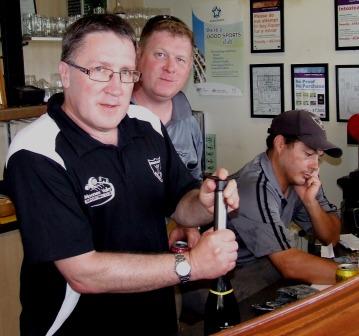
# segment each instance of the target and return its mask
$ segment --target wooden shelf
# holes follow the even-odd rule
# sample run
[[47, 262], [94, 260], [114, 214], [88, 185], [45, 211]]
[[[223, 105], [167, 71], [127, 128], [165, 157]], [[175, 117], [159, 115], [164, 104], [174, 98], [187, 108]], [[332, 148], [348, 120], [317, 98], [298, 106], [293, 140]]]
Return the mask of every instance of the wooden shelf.
[[0, 217], [0, 225], [3, 225], [17, 221], [16, 220], [16, 215], [14, 214], [12, 215], [7, 216], [3, 217]]
[[0, 109], [0, 122], [5, 122], [13, 120], [25, 119], [29, 118], [38, 117], [45, 113], [47, 109], [47, 105], [39, 105], [35, 106], [17, 107], [10, 108], [6, 108]]
[[[2, 234], [19, 229], [18, 225], [15, 214], [14, 216], [11, 216], [11, 218], [1, 219], [0, 226], [0, 238]], [[5, 222], [6, 221], [8, 222]]]

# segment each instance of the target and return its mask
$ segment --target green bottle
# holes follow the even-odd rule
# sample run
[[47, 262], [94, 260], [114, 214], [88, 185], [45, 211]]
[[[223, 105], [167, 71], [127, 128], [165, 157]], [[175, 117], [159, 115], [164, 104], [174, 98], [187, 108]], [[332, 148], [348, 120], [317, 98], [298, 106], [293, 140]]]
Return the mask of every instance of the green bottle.
[[[223, 275], [213, 281], [208, 295], [205, 307], [204, 326], [204, 336], [210, 335], [225, 329], [230, 328], [239, 323], [240, 323], [240, 316], [238, 304], [228, 275]], [[216, 181], [215, 201], [214, 220], [214, 229], [217, 230], [225, 229], [227, 226], [227, 211], [223, 196], [223, 191], [228, 181], [219, 180], [218, 178], [211, 177]]]

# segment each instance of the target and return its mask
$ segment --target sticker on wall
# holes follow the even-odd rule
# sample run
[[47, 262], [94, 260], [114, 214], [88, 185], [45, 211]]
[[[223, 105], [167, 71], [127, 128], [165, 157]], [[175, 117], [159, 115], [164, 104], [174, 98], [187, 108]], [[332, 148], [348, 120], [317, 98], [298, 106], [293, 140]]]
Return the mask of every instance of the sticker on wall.
[[213, 173], [216, 169], [217, 165], [216, 160], [216, 135], [214, 134], [206, 134], [205, 141], [205, 156], [206, 160], [205, 165], [205, 171], [208, 173]]

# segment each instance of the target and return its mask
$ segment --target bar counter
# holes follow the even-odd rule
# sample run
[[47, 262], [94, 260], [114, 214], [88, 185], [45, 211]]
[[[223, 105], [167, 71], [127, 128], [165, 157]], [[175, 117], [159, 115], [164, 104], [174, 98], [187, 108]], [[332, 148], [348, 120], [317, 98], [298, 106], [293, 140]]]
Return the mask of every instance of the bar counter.
[[287, 305], [272, 312], [240, 324], [230, 329], [222, 331], [217, 335], [228, 336], [280, 336], [299, 335], [303, 336], [322, 335], [334, 335], [353, 336], [358, 335], [358, 324], [357, 319], [359, 311], [359, 274], [353, 278], [330, 287], [325, 290], [307, 298]]
[[14, 229], [16, 221], [5, 224], [0, 224], [0, 230], [7, 228], [7, 232], [1, 230], [0, 237], [0, 291], [1, 295], [0, 302], [0, 335], [7, 336], [16, 336], [20, 335], [19, 326], [19, 315], [21, 310], [21, 306], [19, 298], [20, 284], [19, 280], [20, 274], [20, 269], [23, 257], [22, 243], [19, 231]]
[[[260, 304], [266, 301], [273, 301], [278, 295], [277, 291], [279, 288], [301, 284], [302, 282], [282, 278], [276, 282], [255, 293], [243, 300], [239, 300], [238, 304], [240, 313], [241, 323], [231, 328], [216, 334], [226, 336], [255, 336], [259, 335], [264, 336], [306, 336], [319, 335], [323, 336], [332, 335], [355, 336], [359, 335], [358, 326], [357, 321], [353, 318], [359, 311], [359, 274], [352, 279], [329, 287], [304, 299], [295, 301], [273, 311], [259, 315], [252, 307], [253, 304]], [[182, 324], [180, 336], [203, 336], [203, 320], [197, 320], [190, 324]], [[354, 252], [338, 243], [334, 248], [334, 252], [337, 257], [351, 254]], [[311, 253], [320, 256], [320, 248], [315, 250], [313, 248]], [[351, 318], [353, 322], [347, 328], [347, 324]], [[337, 332], [330, 333], [331, 328]], [[326, 331], [321, 333], [321, 328]], [[338, 331], [342, 328], [342, 333]]]

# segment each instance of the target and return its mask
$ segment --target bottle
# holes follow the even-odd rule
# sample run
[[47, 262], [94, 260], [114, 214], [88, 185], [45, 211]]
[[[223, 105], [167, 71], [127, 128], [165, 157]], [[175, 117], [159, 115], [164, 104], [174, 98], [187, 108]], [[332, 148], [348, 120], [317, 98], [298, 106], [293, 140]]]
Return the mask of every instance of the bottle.
[[209, 292], [205, 307], [204, 328], [204, 334], [207, 336], [228, 328], [232, 327], [240, 322], [240, 317], [238, 305], [234, 292], [227, 274], [218, 278], [213, 282]]
[[175, 242], [171, 247], [170, 249], [172, 253], [179, 253], [183, 254], [184, 252], [188, 252], [190, 250], [188, 246], [187, 242], [179, 240], [177, 241], [175, 241]]
[[[234, 294], [234, 291], [229, 278], [228, 275], [224, 275], [214, 280], [209, 292], [205, 307], [204, 326], [204, 333], [206, 336], [234, 326], [240, 322], [240, 317], [238, 304]], [[227, 184], [227, 180], [220, 180], [216, 177], [212, 176], [210, 178], [214, 179], [216, 183], [214, 217], [214, 229], [217, 230], [225, 229], [227, 226], [227, 211], [223, 196], [223, 191]], [[232, 175], [227, 178], [230, 179]]]
[[115, 14], [119, 16], [124, 19], [126, 19], [126, 13], [122, 5], [121, 6], [121, 2], [122, 1], [118, 0], [116, 1], [116, 5], [113, 11], [113, 14]]

